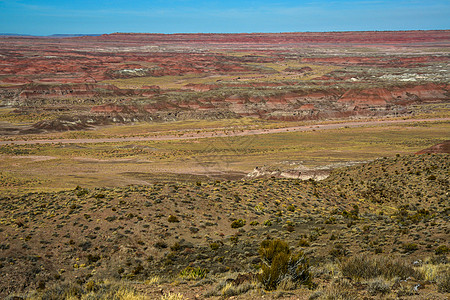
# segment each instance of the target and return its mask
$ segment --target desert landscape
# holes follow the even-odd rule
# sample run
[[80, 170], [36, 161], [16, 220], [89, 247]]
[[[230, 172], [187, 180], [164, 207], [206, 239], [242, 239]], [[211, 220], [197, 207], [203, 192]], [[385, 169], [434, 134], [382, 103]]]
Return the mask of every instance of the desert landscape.
[[419, 30], [415, 31], [373, 31], [213, 34], [165, 34], [121, 33], [79, 36], [0, 36], [0, 297], [7, 299], [393, 299], [448, 299], [450, 291], [449, 199], [450, 161], [450, 30]]

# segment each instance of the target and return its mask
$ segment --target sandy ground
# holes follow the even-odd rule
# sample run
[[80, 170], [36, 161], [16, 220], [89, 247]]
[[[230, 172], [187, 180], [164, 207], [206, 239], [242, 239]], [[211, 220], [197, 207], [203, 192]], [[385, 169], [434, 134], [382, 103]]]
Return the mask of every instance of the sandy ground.
[[203, 138], [224, 137], [243, 136], [280, 133], [289, 132], [302, 132], [320, 130], [334, 129], [354, 127], [371, 126], [394, 124], [398, 124], [424, 122], [450, 121], [450, 118], [433, 118], [429, 119], [382, 120], [355, 122], [350, 122], [312, 125], [288, 127], [283, 128], [267, 129], [246, 130], [239, 132], [218, 132], [196, 133], [190, 133], [184, 136], [166, 135], [159, 136], [137, 137], [110, 138], [94, 139], [68, 139], [46, 140], [26, 140], [4, 141], [0, 141], [0, 145], [9, 145], [46, 144], [59, 143], [66, 144], [107, 143], [128, 142], [141, 141], [154, 141], [177, 140], [186, 140]]

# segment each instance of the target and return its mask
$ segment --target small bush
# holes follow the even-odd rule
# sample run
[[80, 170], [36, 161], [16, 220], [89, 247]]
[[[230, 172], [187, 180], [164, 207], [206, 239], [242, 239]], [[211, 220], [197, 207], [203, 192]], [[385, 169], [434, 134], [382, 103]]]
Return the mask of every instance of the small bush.
[[340, 278], [333, 281], [331, 285], [330, 285], [324, 290], [313, 293], [309, 298], [309, 300], [319, 299], [330, 300], [359, 300], [360, 298], [358, 294], [354, 290], [350, 281], [344, 278]]
[[75, 193], [77, 197], [82, 197], [88, 194], [90, 192], [86, 189], [84, 189], [79, 186], [77, 186], [75, 190], [76, 191]]
[[180, 276], [185, 279], [192, 280], [197, 280], [201, 279], [205, 277], [209, 271], [208, 269], [203, 268], [199, 267], [195, 268], [191, 267], [186, 267], [185, 269], [180, 272]]
[[181, 244], [180, 246], [179, 242], [176, 242], [170, 247], [171, 251], [175, 252], [181, 250]]
[[163, 294], [160, 299], [163, 300], [183, 300], [184, 298], [184, 296], [180, 293], [174, 293], [168, 292]]
[[102, 258], [98, 255], [88, 254], [87, 256], [88, 264], [90, 264], [95, 263], [101, 259]]
[[263, 225], [265, 226], [269, 226], [267, 227], [272, 226], [272, 222], [269, 220], [265, 220], [267, 221], [264, 221]]
[[207, 298], [214, 296], [219, 296], [228, 297], [237, 296], [246, 293], [250, 290], [258, 288], [259, 283], [254, 281], [250, 282], [244, 282], [238, 285], [234, 282], [229, 282], [230, 278], [222, 281], [216, 286], [211, 290], [205, 293], [204, 296]]
[[421, 275], [423, 279], [427, 281], [436, 282], [438, 278], [439, 277], [444, 273], [445, 273], [446, 268], [450, 268], [450, 266], [446, 266], [448, 265], [444, 263], [437, 264], [433, 264], [430, 260], [430, 262], [422, 264], [421, 266], [416, 268], [416, 269]]
[[214, 251], [218, 250], [220, 246], [220, 244], [216, 242], [214, 242], [210, 244], [210, 248]]
[[379, 294], [383, 295], [388, 294], [391, 290], [389, 284], [382, 279], [380, 277], [369, 282], [368, 286], [368, 290], [370, 294], [374, 296]]
[[238, 220], [234, 220], [231, 224], [231, 227], [234, 228], [238, 228], [243, 227], [246, 223], [246, 221], [242, 219], [236, 219]]
[[310, 245], [309, 241], [306, 240], [306, 239], [302, 239], [298, 242], [298, 246], [301, 247], [309, 247]]
[[338, 243], [334, 245], [334, 248], [329, 251], [329, 254], [335, 258], [343, 257], [344, 256], [348, 255], [348, 250], [341, 244]]
[[168, 222], [172, 223], [179, 222], [178, 218], [176, 216], [172, 215], [171, 214], [168, 218]]
[[405, 253], [408, 253], [413, 252], [417, 250], [418, 250], [418, 245], [414, 243], [403, 243], [405, 244], [401, 244], [403, 245], [401, 246]]
[[42, 300], [63, 299], [125, 299], [142, 300], [147, 299], [144, 295], [139, 293], [132, 288], [123, 285], [123, 283], [95, 281], [91, 280], [84, 285], [84, 288], [78, 284], [68, 284], [64, 283], [51, 286], [40, 292], [38, 291], [32, 292], [30, 299]]
[[155, 243], [154, 246], [155, 248], [160, 249], [164, 249], [168, 247], [167, 243], [166, 243], [162, 241], [159, 241]]
[[95, 291], [99, 289], [99, 285], [93, 280], [88, 281], [85, 285], [85, 287], [86, 291], [91, 292]]
[[437, 281], [438, 291], [442, 293], [450, 293], [450, 267], [447, 267], [446, 269], [442, 271], [442, 273], [438, 275]]
[[450, 252], [450, 248], [448, 246], [444, 245], [442, 245], [438, 246], [435, 250], [435, 254], [438, 255], [446, 254]]
[[259, 280], [263, 285], [266, 290], [275, 290], [281, 282], [289, 280], [291, 283], [296, 284], [300, 283], [308, 285], [312, 284], [310, 271], [309, 270], [309, 264], [302, 251], [295, 255], [292, 254], [287, 243], [279, 240], [271, 241], [267, 240], [262, 242], [259, 251], [259, 253], [263, 261], [262, 272], [258, 277]]
[[325, 219], [325, 224], [335, 224], [337, 220], [334, 216], [329, 217], [326, 221]]

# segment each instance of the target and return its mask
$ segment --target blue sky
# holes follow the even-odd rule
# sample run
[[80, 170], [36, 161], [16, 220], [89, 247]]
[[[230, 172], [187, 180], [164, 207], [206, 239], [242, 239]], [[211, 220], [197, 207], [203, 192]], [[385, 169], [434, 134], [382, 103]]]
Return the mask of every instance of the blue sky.
[[154, 0], [150, 1], [136, 0], [75, 0], [71, 1], [57, 0], [0, 0], [0, 33], [14, 33], [40, 35], [48, 35], [56, 33], [102, 33], [125, 32], [150, 32], [154, 33], [201, 32], [274, 32], [319, 31], [378, 30], [411, 30], [450, 29], [450, 0], [393, 1], [377, 0], [332, 1], [318, 0], [302, 1], [232, 0], [228, 1], [182, 0]]

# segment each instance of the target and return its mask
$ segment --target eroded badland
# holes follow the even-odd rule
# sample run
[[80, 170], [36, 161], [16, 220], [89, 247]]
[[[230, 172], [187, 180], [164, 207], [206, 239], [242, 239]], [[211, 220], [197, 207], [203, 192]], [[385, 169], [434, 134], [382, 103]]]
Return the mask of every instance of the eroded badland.
[[0, 37], [0, 296], [15, 299], [271, 299], [445, 299], [450, 293], [449, 230], [449, 118], [450, 30], [433, 31], [242, 34], [116, 34], [70, 38]]

